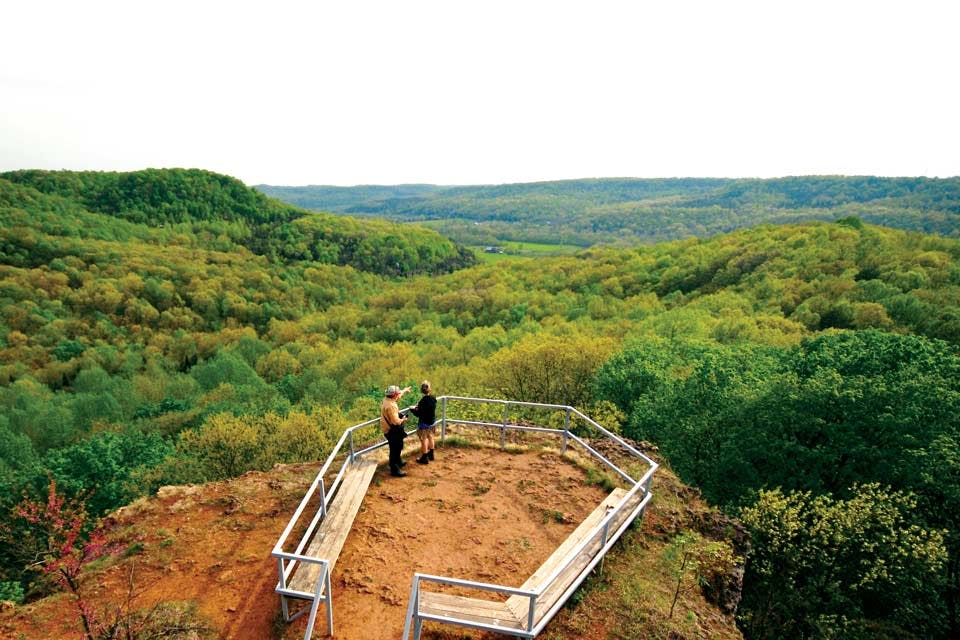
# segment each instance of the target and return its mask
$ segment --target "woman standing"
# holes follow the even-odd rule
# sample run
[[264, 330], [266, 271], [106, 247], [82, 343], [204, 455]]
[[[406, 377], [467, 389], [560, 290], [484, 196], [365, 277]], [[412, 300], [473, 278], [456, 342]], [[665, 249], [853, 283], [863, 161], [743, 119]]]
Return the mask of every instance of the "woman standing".
[[417, 405], [409, 407], [409, 411], [418, 417], [418, 435], [421, 445], [421, 457], [416, 460], [419, 464], [427, 464], [435, 459], [434, 446], [436, 399], [432, 394], [432, 389], [429, 381], [423, 381], [419, 388], [423, 395]]

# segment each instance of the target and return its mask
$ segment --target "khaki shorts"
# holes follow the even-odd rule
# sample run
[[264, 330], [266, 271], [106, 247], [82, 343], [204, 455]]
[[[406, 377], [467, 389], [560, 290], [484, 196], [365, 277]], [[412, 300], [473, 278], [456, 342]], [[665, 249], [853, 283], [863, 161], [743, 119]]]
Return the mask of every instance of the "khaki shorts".
[[418, 437], [421, 442], [426, 442], [428, 438], [435, 435], [435, 427], [430, 427], [428, 428], [418, 428], [417, 433]]

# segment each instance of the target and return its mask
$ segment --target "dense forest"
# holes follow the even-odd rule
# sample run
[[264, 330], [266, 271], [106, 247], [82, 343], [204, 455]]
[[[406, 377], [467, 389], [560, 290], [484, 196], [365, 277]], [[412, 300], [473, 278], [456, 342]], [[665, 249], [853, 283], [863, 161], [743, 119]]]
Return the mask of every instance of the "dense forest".
[[[157, 247], [199, 247], [234, 252], [242, 248], [276, 262], [307, 260], [323, 264], [349, 265], [363, 271], [392, 275], [444, 272], [476, 263], [475, 256], [463, 247], [425, 229], [411, 229], [377, 220], [362, 221], [311, 212], [268, 198], [232, 178], [203, 170], [146, 170], [132, 173], [21, 171], [0, 174], [0, 204], [4, 209], [3, 262], [25, 266], [29, 261], [39, 265], [72, 252], [61, 248], [65, 241], [34, 243], [34, 231], [56, 238], [77, 237], [119, 242], [134, 238]], [[31, 213], [38, 219], [27, 221], [20, 219]], [[100, 219], [105, 215], [118, 220], [110, 222]]]
[[[790, 189], [795, 182], [625, 181], [601, 207], [615, 207], [641, 197], [714, 208], [857, 213], [834, 221], [757, 225], [709, 238], [690, 237], [648, 246], [590, 248], [574, 255], [479, 264], [466, 249], [421, 226], [317, 214], [277, 202], [224, 176], [196, 170], [125, 173], [18, 172], [0, 175], [0, 507], [8, 515], [24, 494], [42, 498], [52, 479], [69, 496], [87, 495], [88, 509], [99, 516], [165, 484], [211, 481], [289, 461], [321, 459], [345, 427], [371, 417], [386, 384], [431, 379], [439, 393], [575, 404], [628, 437], [655, 442], [672, 467], [710, 500], [740, 518], [753, 536], [739, 618], [747, 638], [956, 638], [960, 537], [960, 240], [954, 239], [955, 181], [853, 179], [841, 189], [825, 178], [822, 192]], [[10, 516], [2, 525], [0, 592], [23, 600], [49, 588], [27, 567], [38, 533], [30, 522]], [[942, 220], [939, 236], [864, 223], [909, 205], [919, 219]], [[763, 206], [750, 199], [750, 189], [772, 194]], [[409, 187], [413, 196], [434, 198], [431, 187]], [[632, 235], [631, 216], [621, 215], [623, 235]]]
[[789, 223], [857, 216], [866, 223], [955, 237], [960, 233], [960, 178], [945, 179], [813, 176], [772, 179], [599, 179], [485, 186], [445, 186], [421, 185], [343, 187], [313, 186], [294, 187], [258, 185], [259, 191], [308, 209], [423, 223], [466, 245], [487, 245], [522, 242], [591, 246], [599, 244], [625, 246], [694, 237], [705, 237], [766, 223]]

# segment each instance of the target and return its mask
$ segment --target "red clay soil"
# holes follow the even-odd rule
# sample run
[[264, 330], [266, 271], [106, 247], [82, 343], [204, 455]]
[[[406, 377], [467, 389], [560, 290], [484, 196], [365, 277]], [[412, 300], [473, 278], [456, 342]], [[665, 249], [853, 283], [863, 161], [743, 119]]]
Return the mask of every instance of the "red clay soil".
[[[436, 462], [418, 466], [410, 455], [406, 478], [390, 478], [382, 466], [376, 473], [333, 573], [334, 637], [338, 640], [396, 640], [401, 634], [414, 571], [519, 586], [606, 495], [601, 488], [587, 484], [584, 470], [550, 452], [505, 453], [495, 448], [439, 448]], [[87, 576], [83, 589], [100, 609], [122, 601], [129, 590], [130, 568], [134, 566], [136, 589], [135, 607], [149, 607], [157, 602], [194, 601], [221, 638], [244, 640], [303, 638], [306, 615], [289, 625], [283, 622], [276, 593], [277, 564], [269, 554], [319, 465], [280, 466], [268, 473], [252, 472], [230, 482], [163, 488], [156, 497], [140, 501], [116, 513], [113, 535], [128, 544], [128, 555]], [[0, 638], [80, 638], [74, 602], [61, 594], [0, 614]], [[481, 637], [490, 635], [426, 624], [423, 639]], [[322, 607], [313, 637], [325, 637], [325, 619]]]

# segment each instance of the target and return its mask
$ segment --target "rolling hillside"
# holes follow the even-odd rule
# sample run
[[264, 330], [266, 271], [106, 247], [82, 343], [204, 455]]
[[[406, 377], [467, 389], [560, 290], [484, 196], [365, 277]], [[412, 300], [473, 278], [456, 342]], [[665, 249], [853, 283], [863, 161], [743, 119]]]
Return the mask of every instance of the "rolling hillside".
[[292, 187], [260, 185], [256, 188], [267, 194], [310, 209], [425, 223], [461, 242], [474, 245], [528, 242], [590, 246], [597, 244], [628, 245], [714, 235], [766, 223], [783, 223], [837, 219], [854, 215], [872, 224], [955, 237], [960, 234], [960, 178], [946, 179], [810, 176], [762, 180], [750, 179], [602, 179], [465, 187], [424, 185], [337, 187], [312, 186]]
[[444, 272], [476, 263], [469, 250], [423, 228], [399, 227], [380, 221], [365, 221], [314, 213], [275, 201], [229, 177], [195, 169], [150, 170], [129, 173], [22, 171], [0, 174], [0, 202], [4, 234], [0, 247], [7, 255], [28, 254], [41, 265], [54, 256], [47, 248], [55, 243], [21, 237], [12, 230], [37, 224], [21, 220], [28, 215], [46, 223], [35, 230], [54, 237], [75, 236], [75, 232], [106, 240], [128, 238], [133, 234], [155, 245], [189, 244], [199, 239], [200, 248], [246, 249], [255, 254], [284, 263], [299, 261], [352, 266], [360, 270], [391, 276]]

